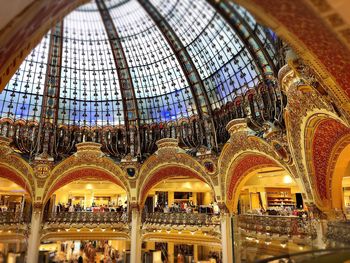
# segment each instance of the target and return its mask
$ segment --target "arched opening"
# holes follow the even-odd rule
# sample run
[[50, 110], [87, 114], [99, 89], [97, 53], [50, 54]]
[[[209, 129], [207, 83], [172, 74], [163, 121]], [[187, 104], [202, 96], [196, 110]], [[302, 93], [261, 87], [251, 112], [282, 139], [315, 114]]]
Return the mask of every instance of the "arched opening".
[[[27, 229], [26, 224], [30, 222], [31, 210], [31, 198], [30, 191], [22, 178], [14, 173], [12, 174], [8, 170], [6, 175], [3, 170], [0, 173], [0, 249], [0, 259], [4, 262], [16, 262], [16, 260], [23, 260], [24, 258], [27, 246], [26, 241], [26, 233]], [[9, 174], [13, 175], [9, 176]]]
[[80, 257], [85, 258], [94, 257], [95, 262], [99, 262], [107, 249], [115, 258], [124, 259], [128, 257], [130, 248], [128, 218], [128, 208], [129, 194], [126, 188], [116, 176], [100, 169], [83, 168], [85, 169], [76, 169], [62, 176], [50, 187], [46, 200], [44, 211], [44, 219], [43, 234], [41, 239], [40, 252], [41, 257], [53, 261], [78, 259]]
[[350, 218], [350, 157], [349, 159], [350, 153], [350, 143], [344, 148], [342, 149], [335, 163], [335, 164], [332, 176], [332, 204], [333, 208], [343, 211], [345, 217], [348, 219]]
[[175, 260], [183, 257], [196, 262], [213, 257], [221, 258], [221, 254], [220, 241], [215, 234], [215, 232], [220, 223], [218, 215], [219, 210], [212, 187], [203, 177], [187, 168], [181, 168], [167, 167], [151, 175], [148, 181], [144, 185], [142, 194], [143, 206], [143, 228], [144, 232], [143, 237], [144, 255], [147, 257], [163, 257], [167, 254], [167, 258]]
[[279, 166], [271, 166], [250, 171], [240, 183], [237, 189], [239, 192], [239, 199], [237, 204], [239, 232], [242, 244], [240, 253], [241, 259], [250, 262], [261, 259], [280, 255], [288, 253], [296, 253], [301, 251], [313, 249], [312, 244], [313, 234], [310, 229], [311, 221], [309, 217], [308, 211], [303, 199], [303, 189], [300, 185], [287, 170]]

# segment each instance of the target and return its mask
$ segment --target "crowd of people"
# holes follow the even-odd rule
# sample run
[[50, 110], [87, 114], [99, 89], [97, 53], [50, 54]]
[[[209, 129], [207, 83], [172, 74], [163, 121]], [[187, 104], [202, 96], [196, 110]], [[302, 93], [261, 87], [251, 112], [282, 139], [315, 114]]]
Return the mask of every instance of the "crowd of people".
[[163, 204], [161, 203], [157, 203], [156, 207], [154, 208], [154, 212], [171, 213], [191, 213], [196, 212], [200, 213], [217, 214], [219, 213], [219, 208], [217, 204], [216, 203], [212, 203], [208, 205], [194, 205], [192, 201], [187, 201], [189, 202], [179, 202], [181, 203], [176, 202], [172, 203], [169, 207], [167, 203]]
[[127, 208], [127, 204], [126, 201], [124, 205], [113, 206], [101, 205], [98, 206], [93, 204], [91, 207], [84, 207], [78, 203], [77, 204], [69, 203], [63, 204], [59, 202], [56, 206], [55, 212], [57, 213], [64, 212], [125, 212]]

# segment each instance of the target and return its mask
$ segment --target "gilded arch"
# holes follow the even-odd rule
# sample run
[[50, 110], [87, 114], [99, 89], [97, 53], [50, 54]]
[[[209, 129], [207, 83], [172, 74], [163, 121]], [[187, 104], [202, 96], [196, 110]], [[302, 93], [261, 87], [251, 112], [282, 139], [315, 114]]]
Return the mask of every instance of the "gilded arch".
[[32, 199], [34, 199], [36, 191], [36, 181], [34, 175], [34, 171], [30, 165], [24, 159], [14, 152], [10, 146], [10, 140], [4, 137], [0, 137], [0, 177], [3, 177], [9, 179], [23, 188], [29, 193]]
[[333, 208], [333, 196], [334, 190], [332, 187], [336, 180], [338, 185], [341, 178], [333, 177], [335, 165], [335, 163], [343, 149], [350, 144], [350, 128], [340, 119], [328, 114], [322, 113], [317, 113], [310, 116], [305, 122], [304, 139], [305, 158], [306, 166], [311, 178], [311, 181], [314, 186], [317, 205], [324, 210], [328, 210]]
[[145, 195], [155, 184], [167, 178], [177, 175], [188, 175], [199, 179], [205, 182], [214, 190], [214, 184], [210, 174], [206, 173], [204, 166], [186, 153], [180, 148], [177, 145], [177, 141], [173, 139], [163, 139], [157, 142], [158, 147], [158, 151], [147, 159], [145, 163], [141, 167], [138, 180], [137, 189], [137, 199], [139, 204], [143, 204]]
[[77, 145], [78, 151], [76, 154], [69, 157], [55, 167], [46, 181], [43, 191], [43, 198], [46, 202], [55, 188], [61, 186], [77, 179], [93, 177], [111, 181], [121, 186], [126, 190], [127, 194], [130, 194], [130, 187], [125, 172], [114, 162], [103, 154], [100, 149], [101, 145], [94, 143], [82, 143]]

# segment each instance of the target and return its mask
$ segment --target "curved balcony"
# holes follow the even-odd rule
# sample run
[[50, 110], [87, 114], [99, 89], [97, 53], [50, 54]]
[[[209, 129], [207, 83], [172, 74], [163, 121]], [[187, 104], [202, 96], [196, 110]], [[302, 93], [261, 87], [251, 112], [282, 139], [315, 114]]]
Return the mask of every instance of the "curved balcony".
[[126, 213], [116, 212], [60, 212], [58, 213], [54, 213], [48, 214], [44, 220], [42, 239], [49, 240], [57, 240], [71, 238], [77, 238], [81, 237], [88, 238], [103, 239], [107, 235], [112, 239], [129, 239], [129, 221]]
[[181, 235], [181, 241], [197, 244], [216, 246], [220, 246], [220, 238], [221, 234], [220, 227], [220, 215], [197, 213], [164, 213], [156, 212], [154, 213], [150, 213], [145, 215], [142, 226], [143, 240], [161, 240], [165, 242], [174, 242], [179, 239], [179, 235]]
[[52, 224], [81, 224], [85, 225], [92, 224], [105, 224], [124, 223], [128, 223], [128, 218], [125, 213], [115, 212], [61, 212], [57, 213], [52, 213], [47, 216], [45, 223]]
[[238, 215], [238, 224], [240, 228], [246, 232], [256, 234], [262, 234], [293, 237], [294, 236], [301, 238], [309, 238], [313, 239], [316, 238], [316, 230], [312, 223], [312, 221], [308, 219], [294, 216], [276, 216], [268, 215], [270, 216], [260, 215]]
[[0, 225], [5, 225], [20, 224], [27, 223], [30, 221], [30, 217], [20, 212], [0, 212]]
[[332, 245], [343, 244], [349, 246], [350, 244], [350, 221], [334, 221], [332, 222], [328, 222], [327, 231], [326, 238], [327, 236], [328, 241], [335, 243]]
[[199, 213], [164, 213], [156, 212], [147, 214], [145, 218], [144, 223], [148, 224], [171, 225], [180, 225], [199, 226], [220, 225], [220, 216], [211, 214]]
[[30, 215], [19, 212], [0, 212], [0, 240], [14, 239], [21, 239], [26, 237], [30, 224]]

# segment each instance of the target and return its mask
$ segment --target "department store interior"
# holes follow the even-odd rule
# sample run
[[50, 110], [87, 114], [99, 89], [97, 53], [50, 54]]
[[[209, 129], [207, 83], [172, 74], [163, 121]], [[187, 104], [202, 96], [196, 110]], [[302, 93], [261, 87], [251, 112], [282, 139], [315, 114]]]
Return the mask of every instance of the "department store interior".
[[0, 12], [0, 262], [19, 263], [153, 263], [350, 262], [350, 24], [350, 3], [345, 0], [298, 0], [294, 1], [248, 0], [17, 0], [4, 3]]

